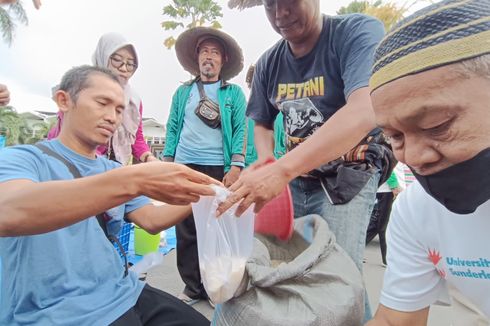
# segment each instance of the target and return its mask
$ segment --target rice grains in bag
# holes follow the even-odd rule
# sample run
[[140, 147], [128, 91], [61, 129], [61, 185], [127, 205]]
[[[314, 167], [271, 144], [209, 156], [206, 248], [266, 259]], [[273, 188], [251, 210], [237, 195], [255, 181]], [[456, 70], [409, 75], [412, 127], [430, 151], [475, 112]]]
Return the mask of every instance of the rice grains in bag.
[[218, 218], [216, 216], [216, 210], [219, 203], [223, 202], [230, 193], [226, 188], [214, 186], [216, 196], [204, 196], [196, 203], [191, 204], [195, 221], [197, 237], [199, 262], [202, 281], [208, 295], [214, 303], [222, 303], [232, 298], [240, 284], [244, 275], [246, 262], [252, 251], [254, 239], [254, 210], [250, 208], [239, 218], [235, 216], [236, 205], [229, 209]]

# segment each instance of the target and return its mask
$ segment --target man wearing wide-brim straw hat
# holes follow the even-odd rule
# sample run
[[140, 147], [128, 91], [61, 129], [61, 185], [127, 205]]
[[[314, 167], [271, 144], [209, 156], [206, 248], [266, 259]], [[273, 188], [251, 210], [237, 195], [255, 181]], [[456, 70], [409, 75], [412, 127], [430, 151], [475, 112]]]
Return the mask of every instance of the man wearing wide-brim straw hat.
[[[245, 116], [246, 100], [240, 87], [227, 82], [243, 69], [243, 56], [241, 48], [231, 36], [214, 28], [198, 27], [183, 32], [178, 38], [175, 45], [177, 57], [183, 68], [196, 77], [178, 88], [174, 95], [167, 125], [166, 144], [163, 156], [165, 161], [173, 161], [184, 164], [223, 182], [225, 186], [230, 186], [237, 180], [245, 163], [247, 133]], [[176, 226], [177, 244], [177, 263], [180, 274], [186, 286], [180, 297], [184, 302], [192, 304], [202, 299], [207, 299], [207, 295], [201, 283], [198, 260], [196, 234], [193, 215]]]
[[225, 51], [223, 65], [220, 71], [220, 79], [227, 81], [240, 73], [243, 68], [243, 55], [240, 47], [233, 37], [217, 29], [206, 27], [197, 27], [183, 32], [178, 38], [175, 45], [177, 57], [183, 68], [194, 76], [200, 76], [201, 72], [197, 56], [200, 43], [208, 39], [216, 40]]
[[[273, 149], [272, 128], [274, 120], [280, 111], [283, 115], [288, 153], [276, 162], [263, 166], [243, 175], [231, 188], [234, 193], [219, 209], [220, 213], [241, 200], [238, 210], [239, 215], [254, 202], [256, 211], [283, 191], [284, 187], [289, 184], [293, 198], [295, 218], [316, 213], [324, 218], [335, 235], [337, 243], [349, 254], [361, 272], [366, 233], [378, 186], [389, 177], [394, 162], [391, 151], [380, 130], [376, 127], [370, 102], [368, 86], [374, 50], [384, 34], [383, 24], [375, 18], [360, 14], [328, 16], [320, 12], [320, 0], [265, 0], [261, 1], [230, 1], [229, 5], [243, 8], [261, 4], [271, 26], [282, 38], [258, 59], [246, 115], [255, 121], [254, 133], [259, 163], [271, 158]], [[365, 319], [371, 319], [369, 303], [366, 296]]]

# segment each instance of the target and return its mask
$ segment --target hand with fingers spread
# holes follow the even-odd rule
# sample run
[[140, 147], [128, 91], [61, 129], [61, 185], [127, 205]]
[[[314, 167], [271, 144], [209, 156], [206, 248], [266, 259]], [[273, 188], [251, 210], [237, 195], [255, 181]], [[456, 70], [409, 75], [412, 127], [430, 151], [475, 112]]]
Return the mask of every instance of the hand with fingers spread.
[[225, 202], [220, 204], [217, 211], [218, 216], [227, 210], [235, 204], [241, 201], [236, 211], [236, 216], [241, 216], [251, 204], [255, 204], [254, 212], [256, 213], [261, 210], [263, 206], [282, 192], [291, 179], [282, 167], [277, 163], [260, 162], [253, 165], [243, 173], [239, 179], [229, 188], [232, 192]]
[[191, 169], [183, 165], [174, 163], [154, 162], [133, 166], [137, 169], [144, 175], [144, 181], [140, 184], [141, 193], [149, 197], [169, 204], [180, 205], [186, 205], [192, 202], [197, 202], [200, 196], [209, 196], [214, 195], [214, 190], [209, 186], [212, 184], [221, 185], [220, 182], [206, 175]]

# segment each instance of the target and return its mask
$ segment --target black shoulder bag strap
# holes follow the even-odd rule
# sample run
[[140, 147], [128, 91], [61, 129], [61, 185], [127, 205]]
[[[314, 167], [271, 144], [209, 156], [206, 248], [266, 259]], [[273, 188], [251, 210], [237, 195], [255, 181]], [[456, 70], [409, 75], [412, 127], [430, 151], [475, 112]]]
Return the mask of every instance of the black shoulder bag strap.
[[200, 99], [203, 100], [207, 99], [207, 97], [205, 93], [203, 85], [201, 81], [202, 80], [199, 80], [195, 83], [197, 83], [198, 91], [199, 89]]
[[[34, 146], [41, 150], [45, 154], [55, 158], [62, 162], [68, 169], [72, 175], [76, 178], [81, 178], [82, 176], [76, 166], [59, 154], [52, 150], [48, 147], [39, 143], [34, 144]], [[98, 222], [104, 233], [111, 243], [115, 243], [118, 247], [120, 251], [123, 255], [125, 264], [125, 272], [124, 276], [127, 276], [128, 272], [128, 265], [126, 253], [117, 237], [108, 234], [106, 221], [104, 217], [105, 213], [96, 215]]]

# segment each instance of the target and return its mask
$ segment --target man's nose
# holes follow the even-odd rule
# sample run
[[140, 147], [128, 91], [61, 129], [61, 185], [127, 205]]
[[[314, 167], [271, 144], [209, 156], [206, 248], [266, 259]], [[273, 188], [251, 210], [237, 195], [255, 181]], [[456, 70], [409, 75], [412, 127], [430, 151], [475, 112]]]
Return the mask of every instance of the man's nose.
[[115, 109], [107, 109], [105, 113], [104, 118], [105, 120], [114, 124], [117, 120], [117, 113]]
[[275, 1], [275, 8], [276, 6], [275, 13], [276, 19], [279, 20], [286, 16], [290, 14], [290, 10], [291, 11], [288, 3], [284, 3], [286, 2], [284, 1], [277, 0], [279, 1]]
[[423, 174], [427, 168], [432, 167], [434, 163], [437, 163], [441, 158], [439, 153], [428, 141], [421, 138], [405, 138], [405, 142], [403, 150], [401, 154], [400, 160], [417, 171]]

